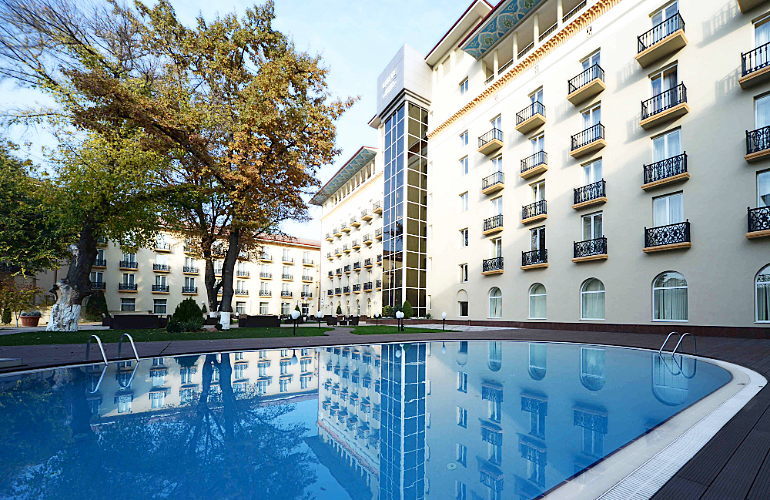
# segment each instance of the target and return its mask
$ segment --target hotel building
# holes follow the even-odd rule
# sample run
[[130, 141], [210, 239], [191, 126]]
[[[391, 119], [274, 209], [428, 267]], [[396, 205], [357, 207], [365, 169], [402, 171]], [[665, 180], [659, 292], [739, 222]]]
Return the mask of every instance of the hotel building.
[[447, 314], [449, 319], [548, 325], [582, 324], [581, 328], [618, 329], [638, 325], [671, 329], [690, 326], [737, 327], [758, 333], [770, 320], [770, 106], [770, 3], [759, 1], [572, 0], [502, 1], [494, 6], [475, 0], [425, 58], [405, 45], [377, 79], [377, 113], [369, 124], [379, 131], [375, 165], [382, 165], [383, 285], [381, 305], [398, 305], [408, 298], [418, 316]]

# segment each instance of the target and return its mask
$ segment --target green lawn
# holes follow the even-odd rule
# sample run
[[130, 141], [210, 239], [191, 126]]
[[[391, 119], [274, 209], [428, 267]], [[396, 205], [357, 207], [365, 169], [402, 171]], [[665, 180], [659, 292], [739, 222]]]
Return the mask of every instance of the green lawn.
[[[271, 338], [292, 336], [293, 328], [236, 328], [228, 331], [185, 333], [169, 333], [164, 329], [120, 330], [86, 330], [75, 332], [24, 332], [16, 334], [0, 335], [0, 346], [46, 345], [51, 344], [85, 344], [92, 334], [97, 334], [101, 339], [103, 343], [117, 343], [123, 333], [129, 333], [133, 338], [135, 342], [160, 341], [238, 339], [249, 338]], [[324, 332], [331, 330], [331, 328], [303, 327], [297, 327], [297, 336], [322, 336]]]
[[397, 326], [383, 325], [369, 325], [367, 326], [355, 326], [352, 332], [353, 334], [362, 335], [389, 334], [406, 333], [429, 333], [439, 331], [436, 329], [423, 328], [415, 327], [405, 327], [404, 332], [399, 332]]

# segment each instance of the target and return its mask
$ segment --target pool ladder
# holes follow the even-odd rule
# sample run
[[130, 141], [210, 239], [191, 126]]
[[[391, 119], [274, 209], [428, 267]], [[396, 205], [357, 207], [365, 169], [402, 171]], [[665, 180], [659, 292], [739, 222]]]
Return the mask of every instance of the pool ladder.
[[696, 341], [695, 336], [689, 333], [679, 334], [678, 332], [672, 331], [668, 335], [663, 343], [660, 348], [658, 354], [662, 355], [663, 351], [669, 340], [673, 335], [680, 335], [677, 343], [674, 349], [670, 353], [672, 357], [675, 355], [679, 347], [682, 343], [685, 337], [690, 336], [693, 341], [693, 355], [697, 350], [697, 345]]
[[[94, 339], [95, 339], [100, 351], [104, 365], [101, 375], [96, 385], [93, 390], [89, 389], [87, 390], [92, 394], [98, 392], [99, 388], [107, 369], [109, 362], [107, 358], [100, 338], [98, 335], [92, 334], [89, 339], [86, 346], [86, 361], [89, 360], [91, 344]], [[133, 352], [134, 358], [137, 362], [134, 369], [127, 386], [131, 386], [130, 385], [140, 361], [132, 336], [128, 333], [124, 333], [119, 340], [118, 349], [118, 360], [120, 357], [124, 336], [129, 339]]]

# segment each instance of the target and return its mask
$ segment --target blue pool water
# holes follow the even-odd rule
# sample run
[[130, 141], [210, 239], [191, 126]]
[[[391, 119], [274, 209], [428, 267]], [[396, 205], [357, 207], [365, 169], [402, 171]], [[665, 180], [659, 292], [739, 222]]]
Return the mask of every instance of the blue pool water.
[[551, 489], [625, 445], [728, 382], [731, 376], [726, 370], [706, 362], [643, 351], [585, 345], [511, 342], [435, 342], [228, 353], [147, 359], [140, 362], [68, 368], [0, 378], [0, 498], [68, 498], [343, 499], [532, 499]]

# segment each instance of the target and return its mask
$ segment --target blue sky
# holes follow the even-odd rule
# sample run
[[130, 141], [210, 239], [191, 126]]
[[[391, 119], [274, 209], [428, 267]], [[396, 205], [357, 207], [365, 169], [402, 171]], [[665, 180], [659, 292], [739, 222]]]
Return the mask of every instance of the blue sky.
[[[469, 5], [471, 0], [440, 1], [436, 0], [364, 0], [356, 2], [337, 0], [316, 1], [276, 0], [276, 28], [292, 36], [298, 49], [321, 54], [330, 71], [329, 78], [330, 90], [340, 96], [361, 96], [359, 100], [338, 123], [337, 145], [342, 151], [334, 165], [328, 165], [321, 170], [319, 177], [323, 183], [362, 145], [376, 146], [376, 131], [366, 124], [374, 114], [376, 102], [375, 94], [376, 78], [404, 42], [425, 55]], [[235, 1], [171, 0], [181, 20], [190, 25], [199, 12], [209, 20], [219, 13], [236, 12], [241, 13], [255, 1]], [[29, 103], [39, 98], [34, 92], [16, 88], [5, 81], [0, 87], [0, 108], [5, 109]], [[5, 133], [14, 141], [34, 143], [29, 152], [33, 158], [40, 159], [40, 144], [52, 145], [50, 138], [40, 131], [15, 129]], [[314, 220], [306, 224], [286, 223], [284, 229], [287, 233], [299, 237], [320, 239], [320, 210], [313, 207], [310, 212]]]

